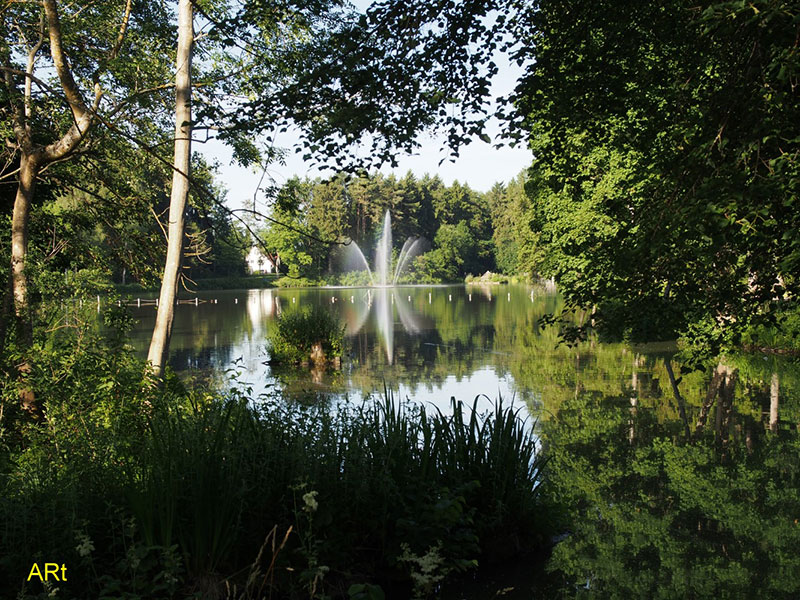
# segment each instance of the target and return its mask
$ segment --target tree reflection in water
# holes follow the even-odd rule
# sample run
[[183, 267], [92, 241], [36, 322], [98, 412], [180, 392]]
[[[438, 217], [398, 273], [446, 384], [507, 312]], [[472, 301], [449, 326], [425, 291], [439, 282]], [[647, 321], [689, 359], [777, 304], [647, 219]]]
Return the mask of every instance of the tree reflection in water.
[[[715, 378], [690, 375], [684, 392], [692, 434], [687, 438], [686, 425], [667, 381], [664, 360], [633, 355], [632, 370], [616, 394], [578, 385], [543, 423], [541, 435], [551, 459], [549, 468], [551, 488], [564, 509], [565, 539], [556, 545], [549, 566], [567, 596], [638, 598], [696, 598], [719, 597], [797, 598], [800, 590], [800, 446], [798, 435], [798, 367], [761, 357], [730, 359], [726, 368], [735, 385], [729, 398], [719, 393], [709, 405], [704, 389], [715, 385]], [[768, 416], [777, 377], [780, 381], [781, 401], [777, 432], [771, 431]], [[706, 407], [707, 417], [694, 431]]]

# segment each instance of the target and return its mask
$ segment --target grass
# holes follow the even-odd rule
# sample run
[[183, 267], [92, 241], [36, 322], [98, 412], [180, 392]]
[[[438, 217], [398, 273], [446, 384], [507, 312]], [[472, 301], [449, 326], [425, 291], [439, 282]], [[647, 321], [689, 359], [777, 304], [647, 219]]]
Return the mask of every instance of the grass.
[[321, 285], [324, 285], [324, 282], [319, 280], [306, 278], [307, 277], [295, 277], [283, 276], [275, 280], [275, 286], [282, 288], [294, 288], [313, 287]]
[[518, 278], [498, 273], [486, 272], [489, 274], [477, 275], [468, 274], [464, 279], [465, 283], [490, 284], [504, 284], [512, 282], [516, 283]]
[[[45, 598], [293, 598], [377, 597], [379, 587], [391, 598], [426, 597], [447, 580], [482, 563], [497, 561], [547, 544], [552, 533], [541, 458], [531, 426], [500, 401], [486, 415], [454, 401], [448, 413], [397, 403], [390, 392], [379, 401], [348, 403], [334, 409], [325, 404], [301, 405], [275, 398], [255, 400], [235, 386], [223, 391], [188, 389], [171, 376], [157, 386], [120, 335], [106, 340], [85, 333], [41, 346], [28, 384], [46, 401], [47, 420], [42, 424], [25, 423], [12, 409], [18, 402], [13, 381], [0, 383], [0, 597]], [[26, 580], [34, 561], [66, 564], [69, 581], [50, 587]]]

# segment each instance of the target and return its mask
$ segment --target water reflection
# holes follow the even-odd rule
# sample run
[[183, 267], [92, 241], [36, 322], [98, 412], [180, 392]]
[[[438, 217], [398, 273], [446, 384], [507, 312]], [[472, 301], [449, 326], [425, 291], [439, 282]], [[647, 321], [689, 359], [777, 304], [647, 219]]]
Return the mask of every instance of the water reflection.
[[[507, 346], [514, 341], [496, 335], [499, 330], [514, 332], [514, 322], [529, 326], [556, 301], [553, 296], [537, 295], [533, 302], [528, 286], [504, 286], [501, 302], [482, 286], [411, 287], [390, 288], [274, 289], [199, 293], [199, 304], [180, 304], [176, 309], [170, 364], [179, 371], [207, 366], [222, 370], [235, 366], [256, 394], [273, 389], [273, 384], [301, 392], [360, 395], [383, 392], [384, 384], [408, 397], [448, 406], [451, 394], [470, 402], [477, 394], [515, 396], [521, 401], [530, 396], [509, 373], [513, 350]], [[303, 369], [280, 370], [268, 364], [268, 333], [279, 313], [315, 303], [337, 313], [346, 327], [348, 352], [339, 375], [329, 372], [315, 374]], [[153, 307], [131, 308], [139, 322], [133, 336], [133, 343], [144, 356], [155, 316]], [[460, 385], [476, 374], [475, 387]], [[469, 397], [461, 397], [462, 390], [470, 390]]]
[[343, 312], [346, 325], [346, 335], [355, 337], [364, 327], [371, 316], [381, 344], [384, 349], [388, 363], [393, 365], [394, 357], [394, 346], [395, 312], [399, 318], [399, 322], [406, 333], [413, 335], [419, 334], [424, 328], [430, 328], [432, 324], [424, 319], [423, 315], [417, 313], [411, 304], [411, 295], [407, 295], [407, 301], [403, 300], [400, 292], [403, 288], [377, 288], [358, 291], [359, 302], [354, 301], [356, 294], [351, 294], [351, 300], [350, 304], [345, 303]]
[[[224, 368], [238, 359], [256, 394], [275, 383], [290, 394], [381, 394], [384, 385], [414, 400], [433, 403], [446, 411], [451, 395], [468, 402], [480, 394], [524, 400], [538, 419], [538, 434], [550, 456], [548, 478], [552, 497], [563, 509], [562, 530], [567, 536], [556, 545], [549, 565], [552, 587], [543, 592], [538, 574], [519, 597], [678, 598], [733, 597], [800, 598], [800, 454], [800, 377], [796, 363], [774, 356], [729, 357], [725, 367], [725, 386], [710, 373], [685, 373], [668, 361], [676, 349], [670, 345], [639, 347], [588, 342], [572, 348], [559, 343], [558, 330], [538, 327], [538, 319], [563, 307], [559, 297], [521, 286], [314, 290], [258, 290], [207, 294], [220, 302], [177, 307], [172, 359], [178, 369], [193, 360]], [[266, 336], [278, 313], [309, 303], [323, 305], [338, 313], [347, 327], [349, 353], [341, 368], [313, 376], [308, 370], [290, 369], [280, 373], [267, 366]], [[139, 334], [143, 352], [153, 324], [154, 310], [141, 308]]]
[[259, 290], [251, 290], [246, 299], [247, 312], [252, 329], [252, 335], [255, 337], [264, 337], [266, 333], [265, 325], [265, 321], [280, 315], [281, 309], [280, 298], [276, 295], [272, 289], [263, 289]]
[[[555, 548], [549, 566], [561, 595], [586, 597], [653, 598], [796, 598], [800, 590], [800, 524], [800, 441], [797, 428], [800, 404], [798, 366], [761, 356], [729, 357], [723, 367], [728, 384], [715, 384], [716, 374], [685, 373], [676, 394], [671, 386], [670, 364], [661, 356], [627, 351], [611, 361], [586, 349], [583, 359], [590, 364], [543, 398], [541, 437], [551, 458], [549, 470], [553, 492], [565, 511], [563, 528], [567, 535]], [[778, 380], [780, 414], [775, 428], [769, 418], [774, 380]]]

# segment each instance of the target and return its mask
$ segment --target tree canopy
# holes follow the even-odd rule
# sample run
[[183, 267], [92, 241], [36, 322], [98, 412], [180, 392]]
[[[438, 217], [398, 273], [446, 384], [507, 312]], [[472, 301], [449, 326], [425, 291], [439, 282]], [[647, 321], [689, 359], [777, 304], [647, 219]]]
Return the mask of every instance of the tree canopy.
[[516, 91], [516, 105], [529, 133], [535, 158], [527, 188], [532, 204], [532, 226], [541, 238], [543, 272], [556, 278], [572, 306], [596, 306], [595, 324], [604, 332], [641, 339], [686, 335], [705, 345], [710, 353], [736, 342], [748, 324], [774, 320], [778, 308], [796, 303], [799, 282], [796, 276], [800, 247], [797, 204], [799, 191], [797, 6], [786, 2], [642, 3], [623, 6], [612, 2], [574, 3], [544, 0], [534, 3], [530, 43], [524, 45], [529, 66]]

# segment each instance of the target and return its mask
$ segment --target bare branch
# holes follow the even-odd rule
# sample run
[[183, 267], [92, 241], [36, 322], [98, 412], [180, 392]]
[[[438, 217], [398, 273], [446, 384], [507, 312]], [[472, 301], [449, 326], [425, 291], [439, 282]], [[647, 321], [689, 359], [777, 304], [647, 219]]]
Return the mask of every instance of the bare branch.
[[4, 180], [5, 179], [10, 178], [14, 176], [22, 169], [18, 168], [14, 170], [2, 175], [0, 175], [0, 181]]
[[165, 242], [168, 242], [168, 235], [166, 230], [163, 224], [160, 219], [160, 217], [151, 206], [150, 210], [155, 218], [164, 236], [165, 240]]
[[32, 86], [32, 76], [35, 66], [37, 55], [43, 44], [45, 37], [45, 27], [44, 14], [40, 14], [40, 21], [39, 37], [37, 42], [31, 49], [28, 54], [27, 60], [26, 71], [24, 101], [26, 122], [25, 127], [30, 136], [30, 128], [28, 120], [31, 118], [33, 108], [31, 100]]

